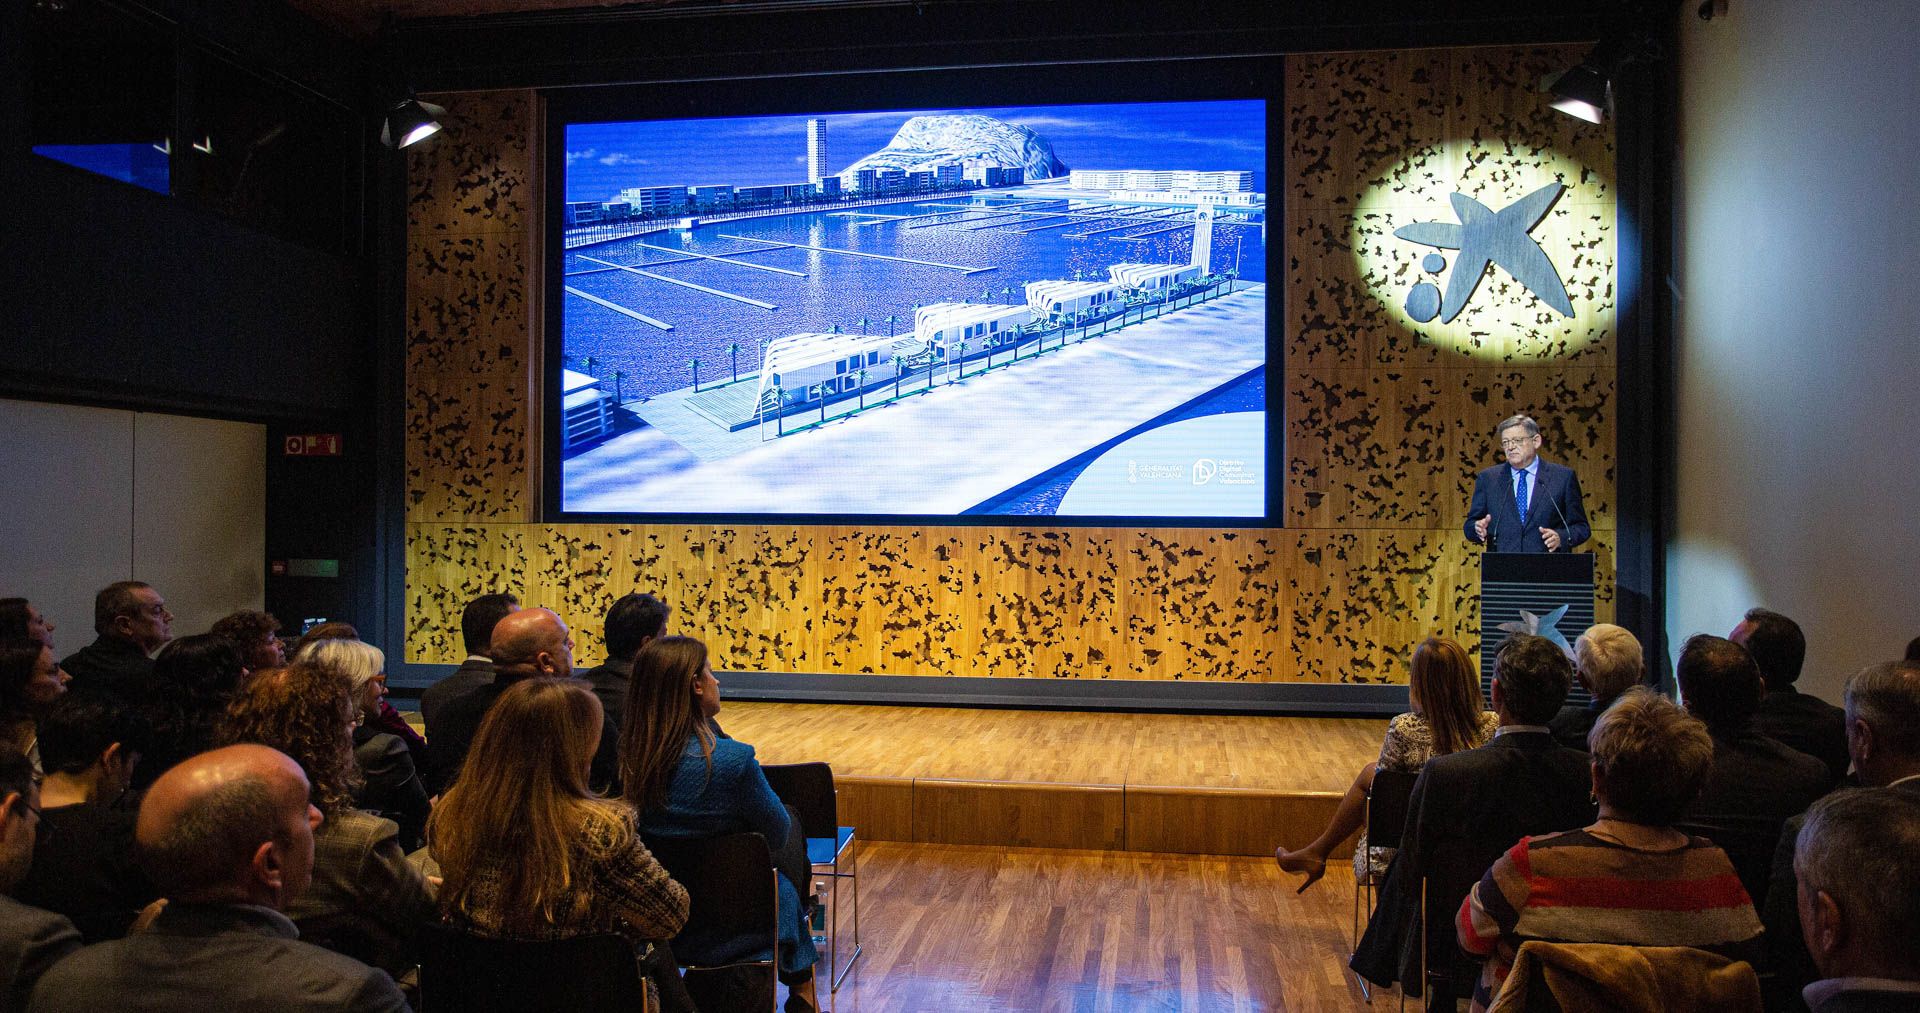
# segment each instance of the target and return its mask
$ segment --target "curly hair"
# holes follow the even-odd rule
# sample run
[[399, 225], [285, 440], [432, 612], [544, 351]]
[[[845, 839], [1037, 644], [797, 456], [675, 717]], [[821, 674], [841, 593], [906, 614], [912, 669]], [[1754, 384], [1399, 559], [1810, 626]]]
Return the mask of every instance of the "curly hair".
[[350, 682], [344, 675], [328, 667], [298, 661], [284, 668], [257, 673], [234, 694], [221, 725], [222, 744], [257, 743], [279, 750], [299, 763], [312, 787], [311, 802], [326, 816], [351, 805], [352, 795], [363, 783], [354, 757], [352, 735], [356, 717]]

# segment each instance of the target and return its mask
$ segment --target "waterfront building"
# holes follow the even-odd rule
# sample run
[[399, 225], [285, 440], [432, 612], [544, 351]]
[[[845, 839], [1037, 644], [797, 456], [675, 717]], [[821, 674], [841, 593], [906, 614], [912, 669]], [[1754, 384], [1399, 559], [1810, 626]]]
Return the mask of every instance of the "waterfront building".
[[973, 182], [982, 187], [997, 187], [1002, 185], [1004, 171], [997, 165], [979, 161], [974, 161], [966, 164], [963, 171], [964, 180]]
[[1109, 266], [1110, 281], [1130, 292], [1157, 294], [1196, 280], [1202, 273], [1202, 268], [1195, 264], [1164, 264], [1120, 263]]
[[800, 333], [777, 337], [768, 344], [759, 376], [757, 402], [763, 411], [774, 409], [773, 388], [780, 388], [779, 404], [786, 407], [823, 399], [831, 399], [856, 392], [863, 384], [860, 372], [866, 370], [864, 385], [869, 388], [892, 382], [895, 372], [891, 360], [896, 356], [905, 361], [924, 355], [927, 345], [913, 337], [891, 337], [862, 334]]
[[947, 349], [964, 340], [972, 351], [999, 346], [1004, 337], [1012, 337], [1011, 331], [1033, 320], [1033, 313], [1028, 306], [958, 303], [948, 302], [919, 307], [914, 314], [914, 337], [928, 347], [935, 349], [938, 356], [947, 357]]
[[916, 170], [906, 174], [905, 185], [909, 191], [916, 191], [930, 189], [935, 185], [936, 175], [932, 170]]
[[825, 119], [814, 118], [807, 121], [807, 147], [808, 175], [810, 179], [819, 180], [827, 178], [827, 128]]
[[565, 227], [571, 227], [598, 223], [601, 219], [603, 210], [600, 202], [593, 201], [567, 202], [564, 207], [563, 220]]
[[687, 187], [688, 204], [695, 207], [707, 206], [709, 207], [731, 205], [734, 200], [734, 188], [729, 185], [705, 185]]
[[735, 202], [742, 205], [783, 203], [784, 202], [802, 200], [815, 194], [814, 183], [775, 184], [760, 186], [735, 188], [734, 195]]
[[687, 195], [686, 187], [666, 186], [624, 188], [618, 194], [619, 199], [628, 202], [636, 214], [651, 214], [669, 212], [684, 206]]
[[632, 214], [632, 207], [627, 201], [611, 201], [602, 204], [602, 220], [624, 220]]
[[963, 184], [962, 166], [958, 163], [946, 163], [934, 167], [936, 185], [941, 189], [952, 189], [957, 188]]
[[836, 176], [824, 176], [814, 179], [813, 184], [817, 193], [827, 197], [838, 197], [840, 193], [840, 178]]
[[1063, 318], [1079, 312], [1097, 312], [1119, 302], [1123, 296], [1118, 286], [1110, 282], [1090, 281], [1044, 280], [1027, 283], [1025, 290], [1029, 308], [1035, 318]]
[[1074, 189], [1147, 192], [1192, 191], [1211, 193], [1249, 192], [1253, 188], [1251, 171], [1137, 170], [1073, 169], [1069, 174], [1069, 183]]

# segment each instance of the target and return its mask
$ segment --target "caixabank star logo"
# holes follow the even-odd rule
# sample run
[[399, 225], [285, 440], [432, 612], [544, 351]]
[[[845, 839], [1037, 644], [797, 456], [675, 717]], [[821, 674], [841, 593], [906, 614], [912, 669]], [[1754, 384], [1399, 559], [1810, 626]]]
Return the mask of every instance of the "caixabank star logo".
[[[1397, 238], [1438, 249], [1458, 251], [1443, 295], [1438, 285], [1424, 279], [1411, 286], [1403, 308], [1411, 319], [1424, 324], [1438, 317], [1442, 323], [1451, 322], [1465, 308], [1490, 264], [1499, 266], [1549, 306], [1569, 318], [1574, 312], [1568, 293], [1548, 254], [1530, 234], [1567, 189], [1565, 185], [1556, 181], [1538, 189], [1496, 212], [1468, 195], [1456, 192], [1448, 196], [1458, 222], [1415, 222], [1393, 230]], [[1422, 259], [1422, 270], [1435, 276], [1448, 269], [1445, 256], [1431, 252]]]

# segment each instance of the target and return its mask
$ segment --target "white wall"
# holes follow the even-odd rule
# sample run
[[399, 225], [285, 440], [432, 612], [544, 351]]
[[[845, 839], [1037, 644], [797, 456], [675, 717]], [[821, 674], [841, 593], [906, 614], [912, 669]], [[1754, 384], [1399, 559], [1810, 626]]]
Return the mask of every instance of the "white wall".
[[1846, 677], [1870, 662], [1896, 657], [1920, 628], [1920, 382], [1920, 240], [1913, 224], [1920, 205], [1920, 19], [1906, 0], [1733, 0], [1729, 16], [1701, 23], [1687, 4], [1682, 26], [1680, 159], [1676, 187], [1680, 321], [1676, 355], [1678, 515], [1670, 548], [1668, 626], [1675, 651], [1691, 632], [1728, 633], [1748, 606], [1764, 605], [1798, 619], [1810, 642], [1801, 688], [1837, 702]]
[[97, 589], [116, 580], [137, 579], [152, 583], [169, 602], [175, 636], [204, 632], [217, 618], [237, 609], [262, 607], [264, 595], [265, 429], [261, 425], [0, 399], [0, 525], [0, 596], [27, 596], [58, 625], [55, 645], [62, 656], [92, 641], [92, 600]]

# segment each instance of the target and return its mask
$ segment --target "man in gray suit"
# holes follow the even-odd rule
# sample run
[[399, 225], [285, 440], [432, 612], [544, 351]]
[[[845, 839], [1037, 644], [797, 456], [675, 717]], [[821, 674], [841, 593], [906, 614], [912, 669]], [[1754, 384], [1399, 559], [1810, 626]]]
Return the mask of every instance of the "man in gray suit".
[[39, 816], [36, 781], [30, 761], [21, 753], [0, 753], [0, 977], [0, 1009], [22, 1010], [37, 980], [55, 963], [81, 947], [81, 936], [66, 917], [18, 902], [8, 896], [25, 877], [32, 862]]
[[247, 743], [203, 753], [174, 767], [151, 786], [141, 806], [135, 835], [143, 863], [168, 902], [147, 931], [81, 950], [43, 974], [33, 996], [33, 1009], [53, 1013], [105, 1010], [166, 1011], [407, 1011], [409, 1007], [393, 981], [383, 971], [298, 940], [296, 927], [279, 910], [308, 886], [313, 862], [313, 834], [322, 816], [308, 801], [310, 784], [295, 761], [272, 749]]
[[448, 704], [491, 682], [495, 673], [495, 663], [487, 651], [493, 630], [500, 620], [520, 608], [517, 597], [509, 593], [491, 593], [478, 596], [467, 604], [463, 610], [461, 624], [463, 643], [467, 656], [457, 670], [426, 689], [420, 699], [422, 719], [426, 723], [428, 739], [432, 739], [437, 718]]

